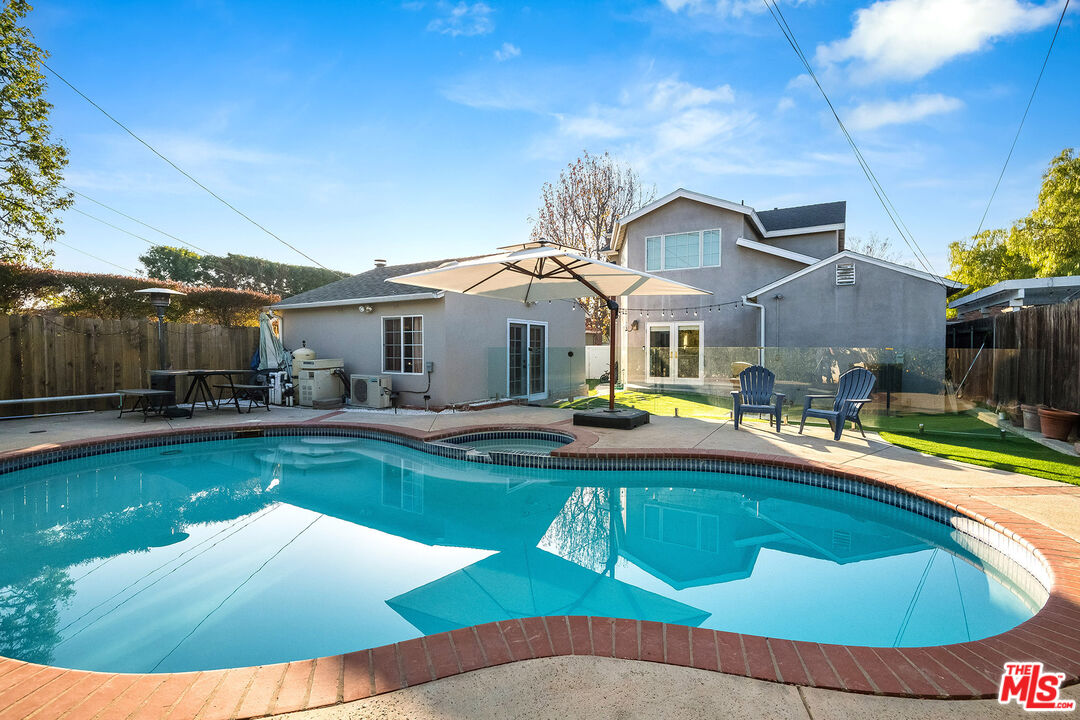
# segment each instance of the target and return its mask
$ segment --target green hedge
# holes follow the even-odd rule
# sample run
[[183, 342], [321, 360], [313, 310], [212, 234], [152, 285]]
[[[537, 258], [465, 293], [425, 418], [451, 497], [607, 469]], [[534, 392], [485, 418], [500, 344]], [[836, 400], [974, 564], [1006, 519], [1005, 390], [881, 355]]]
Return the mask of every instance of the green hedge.
[[134, 291], [151, 287], [164, 287], [186, 293], [183, 297], [175, 296], [165, 315], [169, 321], [229, 325], [257, 325], [259, 309], [281, 300], [279, 295], [229, 288], [190, 286], [171, 281], [116, 275], [73, 272], [0, 263], [0, 313], [18, 313], [39, 310], [49, 310], [73, 316], [112, 318], [137, 317], [156, 317], [156, 311], [145, 296], [135, 295]]

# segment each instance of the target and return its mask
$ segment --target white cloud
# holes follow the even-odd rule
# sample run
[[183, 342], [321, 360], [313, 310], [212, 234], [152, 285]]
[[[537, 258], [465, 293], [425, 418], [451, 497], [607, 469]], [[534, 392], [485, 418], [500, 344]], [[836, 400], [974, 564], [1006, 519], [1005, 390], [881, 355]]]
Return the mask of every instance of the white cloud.
[[648, 101], [648, 107], [653, 110], [662, 110], [666, 109], [681, 110], [688, 108], [703, 106], [718, 102], [729, 103], [734, 101], [734, 93], [730, 85], [725, 84], [712, 89], [697, 87], [673, 77], [657, 82], [651, 89], [651, 97]]
[[794, 108], [796, 104], [793, 98], [784, 96], [777, 103], [776, 109], [778, 113], [783, 113]]
[[850, 62], [853, 79], [866, 82], [882, 78], [911, 79], [922, 77], [957, 57], [982, 50], [1001, 38], [1041, 28], [1055, 21], [1060, 13], [1060, 3], [1055, 0], [1041, 5], [1015, 0], [881, 0], [856, 12], [850, 37], [817, 47], [816, 59], [824, 68]]
[[[767, 8], [761, 0], [662, 0], [662, 4], [674, 13], [684, 12], [689, 15], [713, 15], [719, 18], [740, 17], [750, 14], [758, 14], [766, 12]], [[814, 0], [787, 0], [786, 4], [795, 5], [803, 5]]]
[[521, 55], [521, 49], [509, 42], [504, 42], [500, 48], [494, 51], [494, 58], [499, 62], [503, 62], [507, 60], [515, 58]]
[[454, 5], [439, 3], [438, 7], [442, 15], [431, 20], [427, 26], [428, 30], [455, 37], [460, 36], [472, 36], [488, 34], [494, 30], [494, 22], [492, 18], [493, 9], [482, 1], [470, 4], [462, 1]]
[[917, 122], [931, 116], [953, 112], [963, 107], [963, 102], [957, 98], [939, 94], [918, 94], [902, 100], [863, 103], [854, 108], [849, 114], [846, 125], [853, 130], [870, 130], [885, 126]]

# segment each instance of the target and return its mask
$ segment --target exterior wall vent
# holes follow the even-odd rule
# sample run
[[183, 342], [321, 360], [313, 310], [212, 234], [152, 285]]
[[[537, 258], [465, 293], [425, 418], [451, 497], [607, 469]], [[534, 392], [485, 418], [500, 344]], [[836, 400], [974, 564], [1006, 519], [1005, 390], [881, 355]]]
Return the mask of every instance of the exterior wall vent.
[[837, 263], [835, 267], [835, 284], [838, 286], [855, 285], [855, 267], [854, 263]]

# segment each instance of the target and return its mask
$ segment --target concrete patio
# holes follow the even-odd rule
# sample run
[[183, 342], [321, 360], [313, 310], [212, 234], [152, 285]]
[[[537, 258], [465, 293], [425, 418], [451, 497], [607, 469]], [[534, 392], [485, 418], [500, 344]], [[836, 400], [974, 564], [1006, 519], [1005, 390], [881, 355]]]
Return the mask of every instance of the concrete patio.
[[[1017, 705], [1001, 706], [994, 701], [940, 701], [877, 697], [786, 685], [668, 665], [595, 657], [555, 657], [517, 662], [458, 675], [355, 702], [291, 715], [309, 720], [388, 717], [433, 718], [469, 718], [722, 717], [828, 718], [835, 717], [1018, 717], [1024, 714]], [[889, 445], [873, 434], [846, 433], [839, 444], [826, 428], [808, 428], [802, 437], [789, 425], [778, 435], [764, 424], [750, 423], [735, 431], [729, 422], [708, 422], [694, 419], [653, 417], [650, 424], [632, 431], [589, 429], [599, 437], [593, 448], [733, 450], [780, 455], [906, 477], [1019, 514], [1080, 541], [1080, 487], [942, 460]], [[573, 412], [551, 408], [506, 407], [476, 412], [429, 414], [324, 411], [282, 407], [240, 415], [230, 410], [196, 412], [195, 417], [172, 420], [126, 416], [119, 420], [110, 412], [0, 422], [0, 452], [123, 434], [246, 423], [287, 422], [377, 423], [430, 432], [475, 425], [568, 425]], [[1075, 685], [1064, 696], [1079, 698]]]

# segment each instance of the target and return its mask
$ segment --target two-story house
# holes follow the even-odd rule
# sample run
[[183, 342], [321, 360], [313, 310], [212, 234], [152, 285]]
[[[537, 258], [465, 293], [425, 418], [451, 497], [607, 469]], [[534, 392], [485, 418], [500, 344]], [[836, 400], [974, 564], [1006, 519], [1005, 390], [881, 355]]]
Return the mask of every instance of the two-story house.
[[622, 378], [629, 382], [666, 383], [693, 385], [730, 374], [730, 361], [749, 359], [745, 348], [860, 348], [943, 353], [946, 297], [963, 285], [913, 268], [845, 250], [846, 206], [845, 201], [759, 211], [750, 206], [680, 189], [620, 219], [615, 228], [607, 254], [611, 261], [713, 291], [713, 297], [621, 297], [620, 306], [628, 311], [622, 317], [620, 338]]

